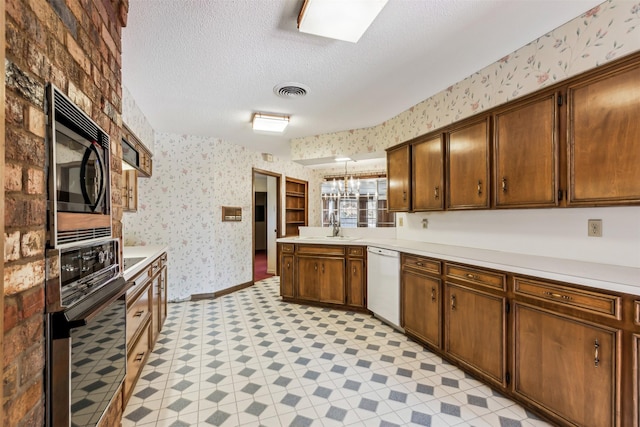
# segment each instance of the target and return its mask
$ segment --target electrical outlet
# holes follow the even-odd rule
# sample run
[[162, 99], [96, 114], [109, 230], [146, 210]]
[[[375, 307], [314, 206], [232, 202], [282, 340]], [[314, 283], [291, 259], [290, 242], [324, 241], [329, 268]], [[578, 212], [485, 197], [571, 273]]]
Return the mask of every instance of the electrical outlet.
[[602, 237], [602, 220], [600, 219], [589, 219], [588, 222], [588, 236], [593, 237]]
[[403, 225], [403, 218], [401, 215], [398, 219], [398, 224], [401, 228]]
[[427, 229], [428, 227], [428, 219], [424, 218], [423, 220], [422, 218], [422, 227], [423, 229]]

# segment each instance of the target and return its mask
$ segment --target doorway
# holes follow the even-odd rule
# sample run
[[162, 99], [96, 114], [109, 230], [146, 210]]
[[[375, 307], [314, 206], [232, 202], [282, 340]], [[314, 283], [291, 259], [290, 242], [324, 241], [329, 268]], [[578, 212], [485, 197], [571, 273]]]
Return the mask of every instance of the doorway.
[[253, 283], [275, 275], [277, 270], [277, 249], [276, 240], [280, 235], [281, 212], [280, 189], [280, 183], [281, 175], [275, 173], [253, 168], [253, 243], [252, 248], [253, 270]]

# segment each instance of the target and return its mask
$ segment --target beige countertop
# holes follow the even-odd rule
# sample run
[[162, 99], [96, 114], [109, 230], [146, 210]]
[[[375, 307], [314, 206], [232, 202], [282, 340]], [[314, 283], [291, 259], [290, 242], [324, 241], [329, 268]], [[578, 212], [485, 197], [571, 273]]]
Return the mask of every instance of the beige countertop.
[[302, 237], [278, 238], [277, 243], [297, 243], [350, 245], [371, 246], [462, 263], [514, 273], [587, 286], [600, 289], [626, 293], [634, 295], [640, 295], [640, 268], [613, 265], [581, 261], [490, 250], [406, 240], [345, 237], [319, 237], [306, 236]]
[[123, 258], [145, 258], [124, 271], [123, 275], [125, 280], [129, 280], [141, 271], [160, 255], [165, 252], [167, 252], [168, 246], [164, 245], [151, 245], [147, 246], [123, 246]]

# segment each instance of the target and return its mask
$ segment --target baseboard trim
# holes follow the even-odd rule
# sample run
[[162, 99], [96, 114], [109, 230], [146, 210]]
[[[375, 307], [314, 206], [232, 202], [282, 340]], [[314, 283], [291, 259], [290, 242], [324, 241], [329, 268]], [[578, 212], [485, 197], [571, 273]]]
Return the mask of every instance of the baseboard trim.
[[252, 281], [250, 281], [215, 292], [211, 293], [191, 294], [191, 301], [196, 301], [208, 299], [215, 299], [232, 293], [249, 287], [255, 283]]

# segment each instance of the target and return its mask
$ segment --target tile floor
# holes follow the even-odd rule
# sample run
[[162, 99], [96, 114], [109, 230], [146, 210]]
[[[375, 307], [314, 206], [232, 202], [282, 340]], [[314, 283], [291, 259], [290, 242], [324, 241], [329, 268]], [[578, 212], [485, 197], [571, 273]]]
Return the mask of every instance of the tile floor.
[[125, 411], [122, 427], [185, 426], [454, 426], [542, 427], [548, 425], [509, 399], [505, 398], [378, 320], [363, 314], [284, 303], [279, 300], [279, 277], [274, 277], [259, 282], [253, 287], [213, 300], [170, 304], [167, 321]]

